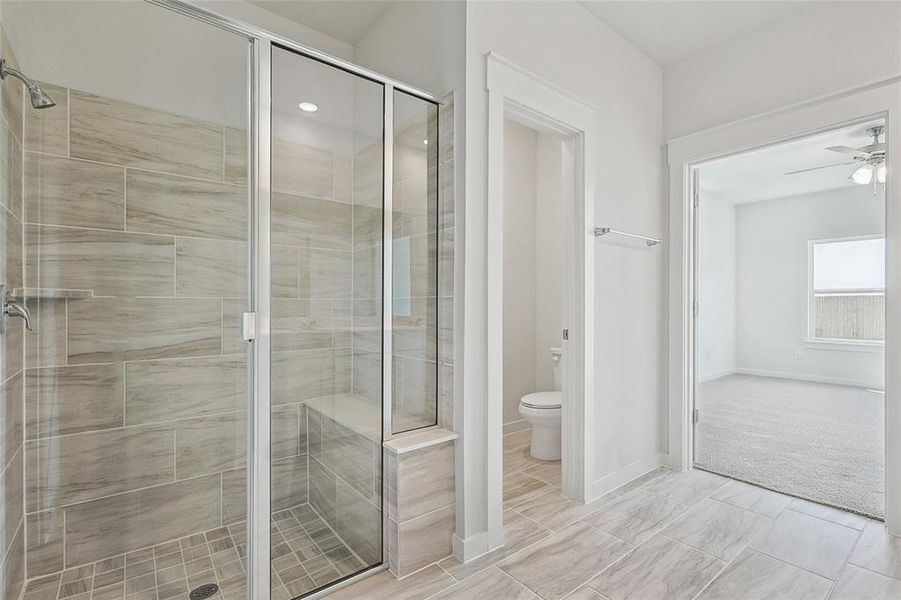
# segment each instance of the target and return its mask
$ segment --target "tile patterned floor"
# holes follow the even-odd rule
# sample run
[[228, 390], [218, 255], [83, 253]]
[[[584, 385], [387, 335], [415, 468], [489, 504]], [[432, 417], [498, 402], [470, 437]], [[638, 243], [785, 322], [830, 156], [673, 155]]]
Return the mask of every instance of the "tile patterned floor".
[[463, 565], [451, 557], [398, 581], [385, 571], [330, 594], [329, 600], [483, 600], [488, 599], [535, 600], [901, 600], [901, 539], [887, 535], [881, 522], [801, 500], [702, 471], [678, 473], [661, 468], [585, 506], [571, 501], [561, 495], [546, 463], [537, 464], [524, 453], [527, 431], [505, 436], [505, 547]]
[[[217, 600], [244, 600], [246, 596], [245, 580], [245, 523], [215, 529], [29, 581], [24, 600], [163, 600], [188, 598], [189, 590], [206, 583], [217, 583], [221, 591], [213, 597]], [[344, 544], [308, 504], [272, 514], [271, 521], [272, 600], [287, 600], [362, 569], [363, 563]]]

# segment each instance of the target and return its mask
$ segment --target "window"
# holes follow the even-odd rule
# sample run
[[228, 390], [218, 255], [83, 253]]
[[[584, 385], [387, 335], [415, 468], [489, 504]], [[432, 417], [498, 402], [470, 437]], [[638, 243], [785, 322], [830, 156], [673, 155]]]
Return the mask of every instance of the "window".
[[885, 338], [885, 239], [880, 237], [814, 241], [810, 242], [810, 312], [809, 337], [814, 340], [864, 344], [874, 344], [883, 343]]

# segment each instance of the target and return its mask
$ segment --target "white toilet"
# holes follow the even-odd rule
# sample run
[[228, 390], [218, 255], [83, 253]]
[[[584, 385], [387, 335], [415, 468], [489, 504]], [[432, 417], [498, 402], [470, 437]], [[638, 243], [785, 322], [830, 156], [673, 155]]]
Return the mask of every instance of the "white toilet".
[[530, 423], [532, 427], [530, 453], [532, 457], [541, 460], [550, 461], [561, 460], [561, 409], [562, 393], [560, 389], [560, 363], [562, 356], [562, 349], [558, 347], [551, 347], [550, 354], [553, 362], [554, 384], [555, 391], [547, 391], [531, 393], [522, 397], [519, 407], [519, 414]]

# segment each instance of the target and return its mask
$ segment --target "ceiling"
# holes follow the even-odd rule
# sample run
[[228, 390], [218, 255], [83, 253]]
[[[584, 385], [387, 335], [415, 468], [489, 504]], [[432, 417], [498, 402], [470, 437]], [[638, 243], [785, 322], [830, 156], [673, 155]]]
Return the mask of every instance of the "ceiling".
[[286, 1], [282, 0], [249, 0], [249, 2], [278, 15], [318, 31], [353, 46], [357, 44], [376, 21], [391, 1], [385, 0], [301, 0]]
[[867, 127], [883, 124], [883, 120], [875, 120], [870, 122], [814, 136], [705, 163], [700, 168], [700, 186], [702, 191], [711, 192], [722, 199], [737, 204], [760, 201], [857, 186], [847, 178], [858, 167], [853, 164], [786, 176], [786, 172], [849, 161], [844, 155], [824, 149], [829, 146], [847, 145], [853, 147], [860, 147], [871, 143], [873, 139], [866, 134]]
[[799, 10], [809, 10], [818, 1], [678, 1], [578, 0], [584, 7], [636, 46], [658, 64], [664, 66], [675, 63], [704, 49], [720, 45], [735, 37], [751, 31], [770, 21]]

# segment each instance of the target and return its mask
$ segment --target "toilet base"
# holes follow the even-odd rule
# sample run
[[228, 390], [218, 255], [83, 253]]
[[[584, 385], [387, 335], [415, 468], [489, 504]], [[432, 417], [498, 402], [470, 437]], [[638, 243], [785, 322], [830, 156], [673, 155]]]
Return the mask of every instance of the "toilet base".
[[536, 459], [546, 461], [556, 461], [561, 459], [561, 429], [559, 425], [552, 427], [542, 427], [533, 425], [531, 436], [530, 455]]

